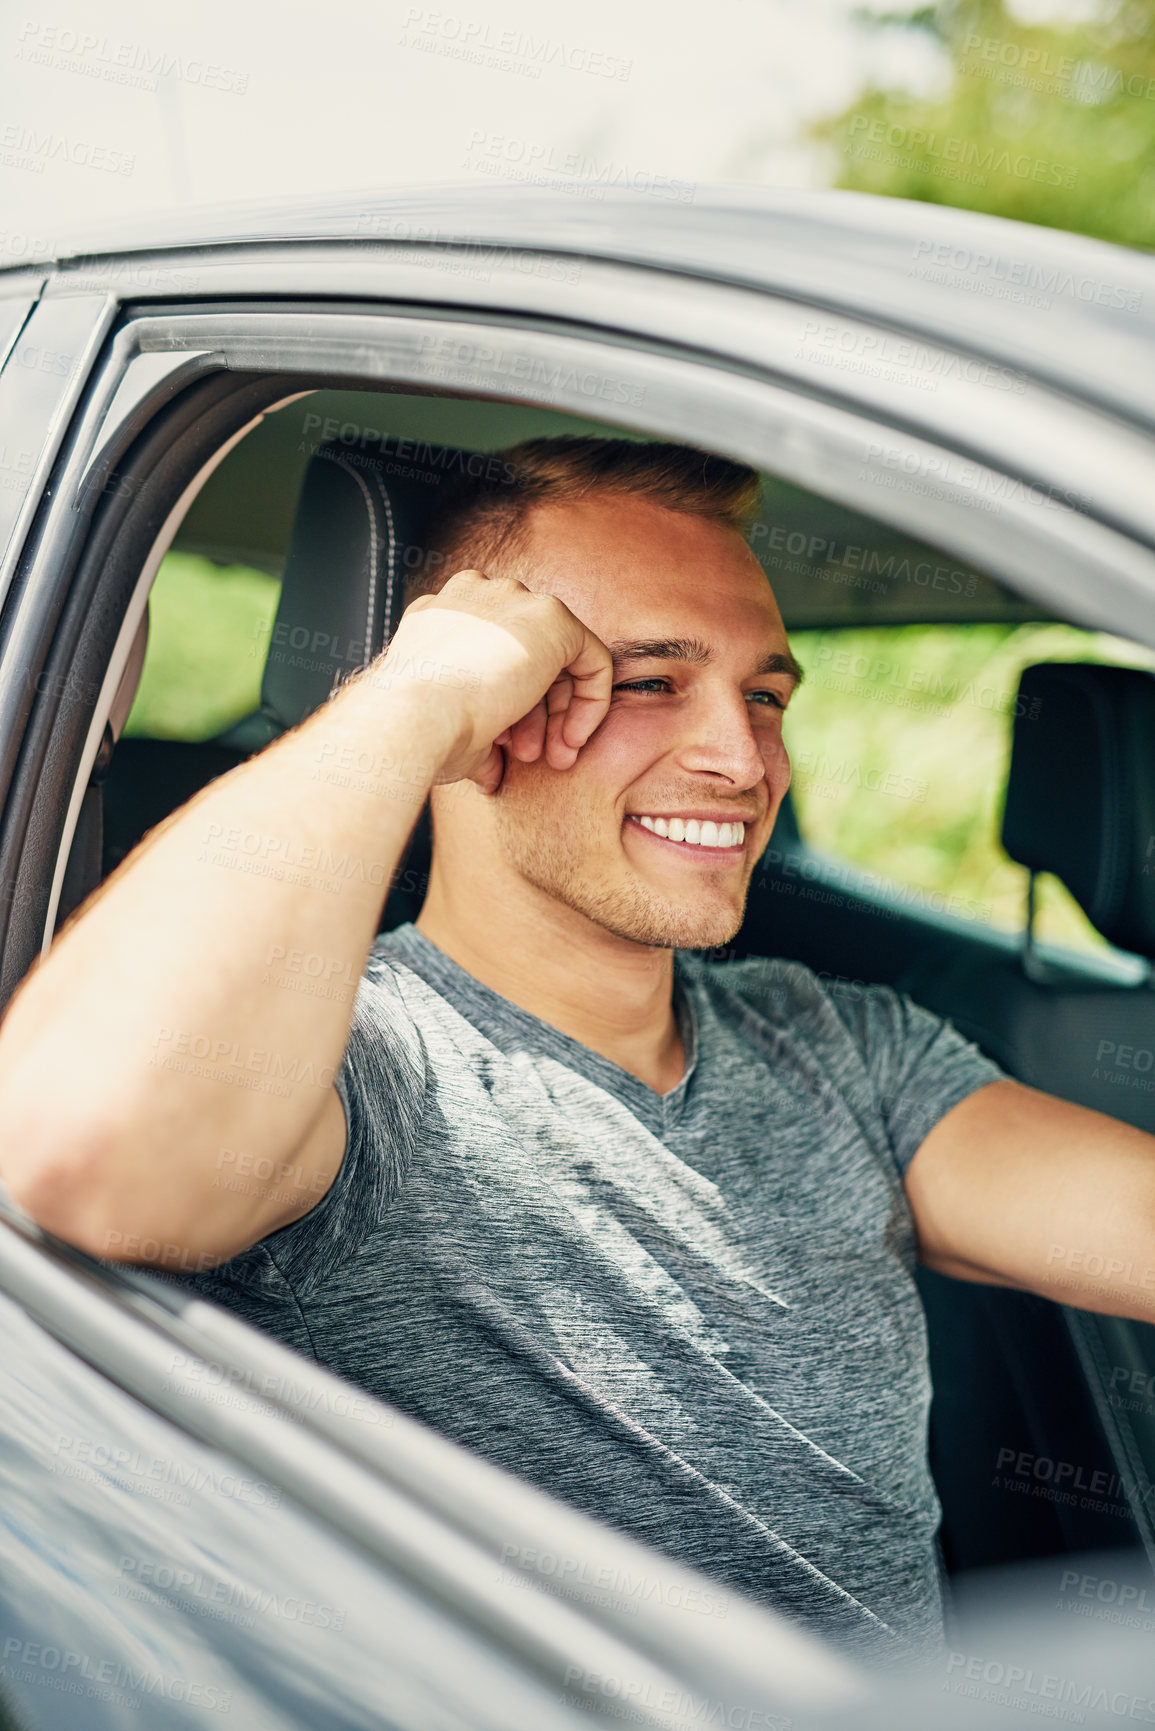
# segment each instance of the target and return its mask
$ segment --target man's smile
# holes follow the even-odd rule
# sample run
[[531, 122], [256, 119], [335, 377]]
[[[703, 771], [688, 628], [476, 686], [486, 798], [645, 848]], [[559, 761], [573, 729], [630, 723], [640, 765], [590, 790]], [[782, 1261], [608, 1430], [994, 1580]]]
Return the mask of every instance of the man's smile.
[[625, 826], [626, 830], [639, 831], [655, 842], [684, 855], [697, 855], [713, 861], [742, 858], [745, 852], [746, 824], [740, 821], [694, 816], [668, 816], [643, 814], [628, 814]]

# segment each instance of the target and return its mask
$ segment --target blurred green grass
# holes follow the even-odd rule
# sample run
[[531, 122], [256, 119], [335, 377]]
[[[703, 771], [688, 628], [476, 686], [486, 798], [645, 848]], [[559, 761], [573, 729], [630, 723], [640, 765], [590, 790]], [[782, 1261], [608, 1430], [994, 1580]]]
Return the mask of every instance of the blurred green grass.
[[[915, 889], [976, 904], [985, 923], [1016, 933], [1025, 925], [1027, 872], [1009, 859], [998, 842], [1019, 674], [1031, 662], [1058, 660], [1109, 662], [1155, 668], [1155, 653], [1118, 638], [1061, 624], [899, 627], [791, 634], [791, 643], [807, 674], [788, 711], [785, 736], [794, 766], [792, 787], [801, 829], [811, 846]], [[1105, 946], [1060, 881], [1044, 873], [1039, 877], [1036, 933], [1045, 940], [1087, 950]]]
[[259, 706], [261, 679], [280, 591], [279, 581], [245, 567], [221, 567], [191, 555], [171, 553], [163, 560], [149, 599], [149, 637], [141, 679], [124, 734], [197, 741], [209, 739]]
[[[789, 634], [807, 676], [787, 715], [786, 738], [794, 766], [792, 789], [803, 833], [813, 847], [931, 896], [976, 903], [985, 922], [1014, 933], [1024, 925], [1027, 873], [1004, 855], [998, 836], [1019, 673], [1034, 660], [1093, 660], [1155, 667], [1155, 653], [1113, 637], [1059, 624], [992, 625], [892, 627]], [[188, 555], [170, 554], [163, 563], [150, 598], [150, 634], [143, 672], [125, 734], [199, 741], [209, 739], [258, 706], [261, 678], [279, 595], [279, 582], [247, 568], [218, 566]], [[1037, 933], [1045, 939], [1087, 950], [1104, 945], [1058, 880], [1041, 877]]]

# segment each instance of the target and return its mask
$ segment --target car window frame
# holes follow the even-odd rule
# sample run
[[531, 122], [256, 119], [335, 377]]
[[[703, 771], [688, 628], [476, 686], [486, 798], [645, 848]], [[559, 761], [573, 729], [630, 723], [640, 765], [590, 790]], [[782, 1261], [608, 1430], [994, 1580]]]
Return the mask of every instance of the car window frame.
[[[884, 399], [876, 405], [878, 418], [770, 375], [760, 366], [656, 342], [648, 335], [530, 318], [461, 317], [429, 306], [357, 305], [346, 302], [128, 306], [89, 382], [88, 401], [61, 456], [0, 647], [0, 749], [13, 746], [13, 724], [42, 668], [46, 617], [57, 607], [61, 581], [80, 556], [88, 523], [117, 479], [117, 464], [162, 404], [216, 372], [296, 380], [284, 395], [299, 394], [302, 381], [388, 385], [526, 402], [586, 413], [593, 395], [626, 429], [698, 441], [966, 556], [1021, 591], [1045, 594], [1050, 607], [1076, 613], [1114, 608], [1137, 613], [1131, 633], [1155, 643], [1155, 552], [1111, 525], [1022, 489], [992, 512], [976, 509], [977, 493], [1013, 479], [896, 424]], [[121, 632], [104, 672], [49, 878], [57, 897], [80, 799], [139, 626]], [[198, 486], [195, 476], [175, 504], [137, 578], [131, 605], [142, 615], [151, 578]], [[19, 892], [11, 838], [5, 836], [6, 871], [6, 913]], [[878, 487], [909, 470], [918, 479], [934, 472], [937, 483]], [[9, 920], [0, 965], [9, 984], [17, 972], [8, 957]], [[697, 308], [703, 293], [733, 294], [729, 287], [692, 284]], [[52, 921], [46, 913], [37, 945], [41, 955], [51, 942]], [[965, 459], [965, 472], [950, 474], [949, 463]], [[54, 695], [36, 691], [37, 707]]]
[[[125, 460], [164, 404], [221, 373], [263, 377], [297, 395], [303, 378], [372, 388], [386, 383], [542, 403], [540, 378], [518, 379], [507, 364], [483, 357], [454, 358], [451, 345], [484, 337], [497, 354], [563, 363], [597, 358], [654, 394], [635, 403], [616, 404], [616, 418], [640, 431], [686, 437], [691, 427], [702, 442], [830, 496], [832, 482], [841, 500], [969, 558], [975, 552], [948, 538], [967, 513], [975, 517], [976, 488], [959, 483], [949, 490], [953, 516], [924, 493], [877, 487], [859, 474], [894, 474], [889, 457], [907, 455], [918, 464], [958, 455], [899, 424], [882, 389], [873, 416], [812, 390], [708, 352], [676, 348], [636, 334], [513, 319], [467, 320], [425, 306], [353, 309], [347, 302], [287, 310], [283, 305], [183, 306], [128, 310], [90, 377], [72, 383], [88, 397], [60, 446], [49, 497], [33, 499], [27, 518], [39, 520], [21, 554], [20, 590], [6, 617], [0, 664], [0, 692], [33, 680], [34, 706], [51, 706], [53, 692], [36, 689], [35, 646], [47, 657], [44, 623], [60, 602]], [[1086, 559], [1119, 579], [1111, 590], [1119, 606], [1135, 596], [1150, 608], [1149, 640], [1155, 643], [1155, 561], [1146, 545], [1089, 516], [1029, 502], [1005, 507], [1018, 541], [998, 540], [980, 515], [982, 562], [1009, 581], [1001, 560], [1014, 558], [1020, 582], [1025, 563], [1052, 607], [1064, 608], [1064, 596], [1054, 588], [1054, 552], [1068, 553], [1070, 574], [1088, 584]], [[91, 724], [74, 768], [70, 810], [75, 811], [136, 638], [126, 612], [93, 704]], [[162, 543], [224, 451], [223, 447], [184, 484], [135, 579], [129, 606], [143, 609]], [[546, 405], [588, 411], [590, 401], [579, 383], [549, 399]], [[62, 871], [71, 839], [66, 812], [55, 864]], [[19, 748], [10, 711], [0, 749]], [[423, 357], [412, 341], [424, 335], [437, 339]], [[58, 398], [52, 425], [60, 432], [67, 415]], [[751, 438], [771, 422], [778, 442]], [[30, 759], [21, 766], [23, 776], [36, 776], [40, 766]], [[390, 346], [381, 339], [390, 332], [406, 340]], [[1104, 627], [1122, 634], [1116, 617]]]

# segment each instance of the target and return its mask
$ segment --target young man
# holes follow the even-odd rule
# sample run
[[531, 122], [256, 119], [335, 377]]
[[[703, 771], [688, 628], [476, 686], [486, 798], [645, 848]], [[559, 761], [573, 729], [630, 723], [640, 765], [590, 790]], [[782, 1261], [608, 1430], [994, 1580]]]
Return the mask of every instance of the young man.
[[[684, 953], [730, 940], [790, 778], [782, 720], [799, 675], [772, 592], [744, 537], [757, 493], [751, 470], [677, 446], [569, 438], [532, 441], [507, 453], [516, 481], [461, 488], [441, 513], [432, 548], [448, 581], [411, 601], [385, 657], [258, 758], [212, 785], [154, 832], [77, 917], [18, 995], [0, 1035], [0, 1144], [11, 1191], [44, 1226], [100, 1256], [189, 1270], [203, 1289], [343, 1374], [546, 1489], [858, 1649], [924, 1647], [941, 1633], [936, 1498], [926, 1459], [927, 1357], [913, 1263], [1071, 1300], [1046, 1258], [1053, 1242], [1086, 1242], [1121, 1269], [1155, 1250], [1155, 1138], [1013, 1082], [945, 1022], [885, 986], [842, 996], [804, 967], [768, 959], [714, 965]], [[429, 796], [436, 844], [419, 921], [375, 940], [384, 887]], [[1127, 1314], [1135, 1299], [1102, 1280], [1078, 1302]]]

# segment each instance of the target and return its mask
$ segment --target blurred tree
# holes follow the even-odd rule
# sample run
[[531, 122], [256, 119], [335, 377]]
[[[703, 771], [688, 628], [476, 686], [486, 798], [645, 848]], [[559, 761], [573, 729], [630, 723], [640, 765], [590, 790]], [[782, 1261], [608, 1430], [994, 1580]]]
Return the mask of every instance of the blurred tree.
[[1075, 18], [1029, 6], [1035, 21], [1027, 21], [1002, 0], [944, 0], [909, 12], [858, 14], [876, 29], [929, 33], [947, 57], [949, 83], [944, 95], [929, 99], [903, 90], [870, 85], [848, 109], [813, 129], [838, 155], [837, 186], [968, 208], [1141, 247], [1155, 247], [1155, 0], [1104, 0]]

